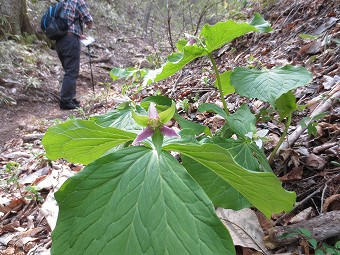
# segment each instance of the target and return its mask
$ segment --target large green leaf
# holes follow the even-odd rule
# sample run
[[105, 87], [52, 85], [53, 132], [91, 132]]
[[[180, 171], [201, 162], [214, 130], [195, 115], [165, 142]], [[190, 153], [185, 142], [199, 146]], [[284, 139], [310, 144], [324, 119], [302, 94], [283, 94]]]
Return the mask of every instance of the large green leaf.
[[[223, 93], [224, 96], [231, 94], [235, 92], [235, 88], [231, 85], [230, 81], [230, 77], [233, 71], [229, 70], [227, 71], [226, 71], [221, 74], [220, 75], [220, 80]], [[218, 87], [218, 83], [216, 79], [215, 86], [217, 89]]]
[[208, 127], [192, 121], [188, 120], [187, 120], [182, 117], [177, 113], [175, 113], [174, 118], [178, 123], [182, 129], [189, 129], [193, 131], [195, 135], [205, 134], [211, 136], [211, 132]]
[[224, 139], [214, 139], [214, 143], [224, 148], [228, 149], [231, 154], [237, 163], [243, 167], [249, 170], [260, 172], [264, 170], [260, 167], [259, 161], [254, 156], [255, 152], [254, 154], [253, 148], [250, 143], [244, 140]]
[[219, 115], [225, 119], [227, 118], [227, 114], [226, 113], [222, 108], [215, 104], [205, 103], [203, 103], [199, 105], [198, 110], [200, 112], [213, 112]]
[[248, 106], [244, 104], [233, 114], [228, 116], [227, 115], [226, 121], [227, 119], [227, 125], [234, 131], [237, 136], [241, 138], [246, 136], [244, 135], [248, 133], [248, 132], [252, 132], [256, 131], [256, 125], [255, 127], [256, 121], [256, 116], [252, 114]]
[[269, 164], [263, 149], [259, 149], [259, 148], [254, 142], [250, 142], [246, 140], [236, 139], [238, 140], [232, 139], [226, 139], [218, 136], [213, 138], [213, 143], [218, 145], [229, 150], [229, 151], [235, 160], [238, 164], [245, 168], [253, 171], [268, 172], [273, 172]]
[[282, 120], [286, 117], [293, 113], [296, 109], [297, 111], [298, 106], [296, 102], [296, 98], [294, 94], [290, 91], [286, 93], [285, 93], [278, 98], [276, 102], [275, 107], [277, 110], [279, 114], [280, 118], [280, 120]]
[[269, 22], [263, 19], [263, 18], [259, 13], [255, 13], [253, 18], [250, 24], [251, 25], [256, 26], [254, 27], [258, 28], [259, 32], [265, 33], [273, 31], [272, 30], [272, 29]]
[[247, 170], [236, 163], [229, 151], [215, 144], [191, 145], [171, 144], [163, 147], [164, 149], [176, 151], [189, 157], [200, 163], [215, 173], [239, 192], [250, 202], [268, 217], [269, 217], [274, 213], [289, 212], [292, 208], [295, 202], [296, 197], [295, 193], [284, 190], [280, 182], [273, 173], [265, 172], [256, 172]]
[[[142, 130], [142, 127], [137, 124], [132, 117], [131, 111], [133, 110], [133, 107], [129, 106], [125, 106], [127, 107], [116, 109], [115, 109], [105, 114], [96, 116], [89, 118], [97, 124], [103, 127], [111, 127], [131, 132], [138, 133]], [[147, 114], [145, 111], [142, 113]]]
[[206, 48], [209, 53], [215, 50], [220, 48], [226, 44], [239, 37], [247, 33], [254, 31], [254, 32], [259, 30], [257, 28], [247, 23], [237, 23], [232, 20], [230, 20], [223, 22], [219, 22], [214, 25], [209, 25], [207, 24], [203, 26], [201, 34], [205, 38]]
[[239, 210], [250, 206], [251, 204], [237, 191], [215, 173], [204, 166], [198, 162], [186, 156], [182, 155], [183, 166], [185, 167], [190, 174], [197, 182], [200, 185], [216, 207], [220, 207], [230, 209]]
[[141, 101], [140, 105], [146, 109], [147, 109], [150, 103], [150, 102], [154, 102], [156, 105], [160, 106], [164, 106], [169, 107], [173, 104], [174, 100], [168, 97], [164, 96], [148, 96]]
[[137, 69], [133, 67], [130, 67], [126, 68], [115, 68], [110, 71], [110, 75], [111, 77], [114, 81], [118, 79], [125, 78], [127, 81], [127, 79], [132, 77], [137, 78], [142, 78], [146, 74], [146, 70], [144, 69]]
[[[214, 172], [196, 161], [186, 156], [182, 155], [183, 164], [188, 171], [204, 190], [212, 201], [215, 206], [237, 210], [247, 207], [251, 204], [237, 191]], [[271, 168], [267, 161], [264, 153], [254, 143], [250, 143], [244, 140], [224, 139], [220, 137], [214, 137], [213, 139], [206, 142], [217, 144], [222, 147], [228, 149], [228, 150], [238, 164], [247, 169], [259, 172], [265, 171], [272, 172]]]
[[55, 160], [60, 158], [64, 158], [71, 162], [77, 163], [88, 164], [101, 156], [110, 149], [124, 143], [135, 139], [136, 134], [109, 127], [101, 127], [92, 121], [84, 120], [70, 120], [58, 125], [49, 128], [42, 140], [47, 155], [50, 159]]
[[205, 25], [202, 29], [201, 36], [204, 42], [198, 42], [192, 45], [187, 45], [187, 40], [182, 40], [178, 42], [176, 46], [178, 51], [174, 53], [169, 56], [167, 62], [163, 64], [161, 68], [154, 70], [149, 70], [144, 79], [144, 85], [154, 82], [162, 80], [169, 77], [178, 71], [182, 68], [187, 64], [196, 58], [204, 56], [219, 48], [237, 38], [247, 33], [254, 31], [258, 31], [257, 27], [247, 24], [249, 23], [242, 23], [240, 24], [230, 20], [223, 22], [219, 22], [214, 25]]
[[144, 79], [144, 86], [150, 83], [159, 81], [169, 77], [178, 71], [191, 61], [197, 58], [208, 54], [204, 48], [199, 46], [195, 44], [196, 45], [184, 46], [181, 52], [176, 52], [169, 56], [167, 62], [163, 64], [161, 68], [154, 70], [149, 70]]
[[244, 104], [234, 113], [226, 117], [227, 121], [225, 126], [234, 132], [239, 138], [238, 140], [230, 139], [225, 139], [218, 136], [214, 137], [214, 143], [219, 145], [229, 150], [233, 156], [237, 163], [249, 170], [257, 170], [261, 171], [272, 172], [271, 168], [262, 149], [259, 149], [254, 142], [250, 143], [249, 139], [245, 139], [245, 135], [250, 132], [256, 132], [256, 116], [252, 114], [248, 106]]
[[159, 155], [154, 151], [145, 147], [129, 147], [99, 159], [85, 167], [81, 172], [67, 180], [56, 194], [56, 198], [60, 209], [56, 228], [52, 235], [52, 254], [75, 255], [95, 255], [117, 254], [121, 255], [166, 254], [173, 255], [184, 254], [200, 255], [235, 254], [234, 247], [227, 231], [216, 215], [212, 203], [200, 187], [177, 161], [174, 157], [163, 151]]
[[312, 74], [303, 67], [296, 67], [287, 65], [282, 67], [278, 67], [268, 70], [249, 69], [240, 67], [235, 68], [231, 76], [231, 84], [235, 87], [235, 91], [242, 96], [250, 98], [257, 98], [263, 101], [268, 102], [275, 108], [275, 101], [283, 94], [291, 90], [309, 83], [312, 79]]

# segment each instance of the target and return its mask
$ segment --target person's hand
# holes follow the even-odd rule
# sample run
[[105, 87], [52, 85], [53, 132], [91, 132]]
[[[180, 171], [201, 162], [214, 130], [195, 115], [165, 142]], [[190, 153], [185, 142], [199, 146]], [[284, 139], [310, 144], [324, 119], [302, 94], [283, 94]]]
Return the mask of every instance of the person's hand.
[[93, 21], [88, 21], [90, 22], [86, 23], [86, 27], [89, 29], [93, 28]]
[[83, 34], [83, 35], [80, 36], [80, 40], [83, 40], [87, 38], [87, 36]]

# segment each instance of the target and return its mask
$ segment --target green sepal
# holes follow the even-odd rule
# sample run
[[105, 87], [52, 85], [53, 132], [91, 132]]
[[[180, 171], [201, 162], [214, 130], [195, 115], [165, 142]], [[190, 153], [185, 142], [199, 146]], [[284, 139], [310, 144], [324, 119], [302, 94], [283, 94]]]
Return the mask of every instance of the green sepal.
[[176, 109], [175, 103], [172, 100], [172, 103], [170, 107], [166, 110], [162, 112], [159, 113], [159, 117], [160, 117], [162, 123], [164, 124], [171, 120], [173, 117], [175, 113]]
[[139, 115], [132, 110], [131, 113], [133, 118], [137, 124], [143, 127], [149, 126], [148, 125], [149, 121], [149, 117], [145, 115]]

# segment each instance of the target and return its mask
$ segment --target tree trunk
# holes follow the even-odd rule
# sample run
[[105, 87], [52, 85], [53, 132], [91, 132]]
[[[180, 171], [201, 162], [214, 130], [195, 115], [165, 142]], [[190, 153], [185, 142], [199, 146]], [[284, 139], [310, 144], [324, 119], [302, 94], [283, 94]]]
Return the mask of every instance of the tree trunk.
[[29, 34], [34, 34], [35, 32], [30, 22], [27, 12], [27, 5], [26, 0], [0, 0], [0, 20], [2, 21], [0, 27], [0, 36], [5, 36], [9, 34], [12, 35], [19, 35], [25, 32]]
[[143, 31], [144, 35], [147, 35], [148, 33], [148, 28], [151, 15], [151, 13], [153, 9], [154, 4], [151, 1], [147, 6], [145, 10], [144, 18], [143, 23]]

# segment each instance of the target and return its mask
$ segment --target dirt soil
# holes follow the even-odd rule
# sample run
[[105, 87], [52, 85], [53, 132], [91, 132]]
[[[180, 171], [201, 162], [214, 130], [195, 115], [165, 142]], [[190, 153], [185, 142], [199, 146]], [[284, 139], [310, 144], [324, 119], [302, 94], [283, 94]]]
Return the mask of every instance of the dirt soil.
[[[77, 86], [77, 96], [83, 107], [72, 111], [60, 111], [58, 103], [59, 88], [63, 73], [56, 53], [41, 42], [36, 42], [28, 47], [11, 42], [0, 42], [0, 60], [2, 71], [7, 73], [6, 77], [0, 76], [0, 98], [2, 102], [0, 109], [0, 167], [13, 160], [21, 164], [21, 174], [27, 176], [44, 169], [48, 169], [48, 162], [43, 159], [44, 152], [40, 139], [49, 126], [72, 117], [83, 118], [106, 112], [126, 97], [121, 94], [122, 82], [112, 81], [109, 72], [113, 67], [152, 66], [146, 57], [155, 54], [156, 45], [148, 38], [144, 38], [123, 30], [113, 30], [105, 23], [98, 22], [94, 32], [90, 32], [98, 39], [91, 48], [92, 65], [95, 87], [92, 92], [91, 75], [87, 48], [83, 47], [80, 76]], [[324, 104], [325, 99], [340, 92], [340, 6], [334, 0], [287, 1], [279, 1], [264, 10], [253, 8], [245, 9], [244, 13], [250, 17], [256, 11], [261, 12], [274, 28], [274, 32], [269, 34], [251, 34], [236, 40], [215, 53], [220, 71], [229, 70], [237, 66], [246, 66], [260, 63], [267, 68], [288, 64], [304, 66], [313, 73], [313, 80], [309, 86], [297, 89], [295, 93], [299, 104], [309, 106], [295, 116], [288, 137], [298, 128], [300, 121], [314, 112], [317, 107]], [[317, 135], [311, 137], [305, 131], [276, 158], [272, 166], [274, 171], [287, 189], [297, 192], [299, 205], [291, 214], [277, 215], [269, 224], [287, 225], [297, 213], [309, 211], [305, 219], [315, 217], [321, 211], [339, 210], [340, 164], [339, 160], [340, 114], [340, 103], [336, 97], [325, 110], [326, 114], [317, 121]], [[223, 124], [220, 119], [210, 114], [197, 114], [197, 102], [208, 102], [220, 104], [216, 91], [213, 85], [214, 78], [205, 59], [199, 59], [166, 81], [160, 82], [136, 94], [128, 91], [126, 94], [137, 101], [149, 95], [160, 93], [180, 101], [186, 99], [189, 104], [188, 109], [182, 112], [183, 116], [197, 120], [207, 125], [214, 131]], [[0, 254], [26, 254], [35, 247], [36, 254], [45, 254], [37, 252], [37, 247], [49, 250], [51, 242], [50, 234], [51, 230], [46, 221], [40, 214], [35, 202], [28, 203], [18, 199], [7, 211], [2, 206], [0, 211], [6, 212], [2, 219], [8, 229], [2, 229], [0, 233], [14, 233], [19, 226], [37, 231], [36, 238], [18, 247], [11, 242], [7, 245], [0, 245]], [[265, 152], [271, 152], [283, 130], [283, 124], [274, 121], [262, 128], [270, 129], [270, 141], [265, 144]], [[255, 113], [264, 105], [257, 100], [248, 101], [234, 95], [227, 98], [231, 113], [246, 101]], [[70, 164], [60, 160], [53, 163], [53, 169], [63, 169], [73, 173], [80, 170], [82, 166]], [[40, 193], [46, 201], [52, 187], [45, 187]], [[287, 252], [287, 245], [273, 247], [273, 252]], [[298, 34], [308, 34], [317, 35], [316, 39], [302, 39]], [[324, 207], [326, 199], [329, 207]], [[237, 254], [256, 254], [243, 252]]]
[[[83, 110], [63, 111], [59, 109], [59, 92], [63, 75], [60, 63], [55, 51], [42, 46], [41, 43], [33, 44], [28, 51], [34, 51], [34, 56], [39, 55], [39, 59], [35, 60], [37, 63], [28, 63], [26, 67], [29, 73], [29, 77], [17, 79], [19, 74], [26, 71], [21, 70], [17, 70], [13, 67], [11, 71], [12, 75], [0, 80], [1, 89], [11, 98], [8, 101], [16, 103], [5, 103], [1, 104], [0, 113], [2, 120], [0, 127], [0, 148], [9, 140], [19, 137], [30, 132], [39, 131], [39, 126], [54, 120], [65, 120], [71, 115], [78, 116], [94, 114], [101, 108], [113, 107], [112, 97], [121, 97], [121, 87], [119, 82], [113, 82], [109, 75], [109, 71], [114, 67], [123, 66], [134, 66], [145, 60], [140, 56], [146, 56], [151, 53], [149, 44], [147, 39], [138, 38], [123, 34], [120, 38], [117, 33], [109, 39], [115, 41], [114, 48], [107, 47], [107, 43], [105, 36], [96, 38], [98, 40], [90, 47], [92, 66], [92, 70], [94, 77], [94, 92], [92, 89], [91, 70], [89, 62], [88, 48], [83, 46], [82, 51], [80, 76], [77, 85], [77, 98], [82, 102]], [[10, 44], [14, 55], [21, 50], [27, 50], [20, 47], [16, 49], [12, 42]], [[19, 57], [24, 70], [27, 56], [24, 55]], [[42, 59], [46, 57], [50, 62], [44, 63]], [[6, 62], [14, 61], [15, 60], [8, 58]], [[7, 42], [4, 42], [2, 47], [6, 47]], [[108, 98], [111, 98], [110, 102], [107, 104]], [[33, 84], [35, 80], [37, 85]]]

